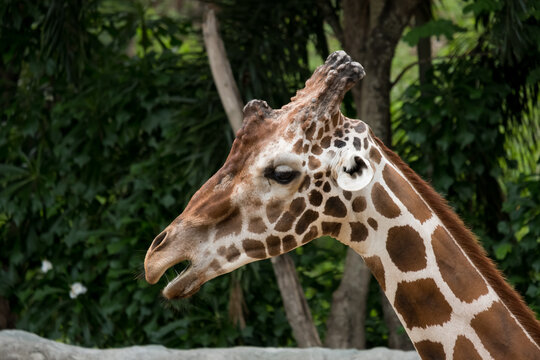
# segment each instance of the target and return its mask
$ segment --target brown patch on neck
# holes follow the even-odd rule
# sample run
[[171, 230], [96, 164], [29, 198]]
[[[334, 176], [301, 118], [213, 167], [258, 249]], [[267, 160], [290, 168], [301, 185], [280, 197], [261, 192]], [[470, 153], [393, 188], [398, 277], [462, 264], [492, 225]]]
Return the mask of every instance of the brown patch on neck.
[[373, 256], [364, 258], [364, 260], [366, 264], [373, 274], [384, 292], [386, 290], [385, 283], [385, 272], [384, 267], [379, 257], [375, 255]]
[[481, 296], [488, 293], [488, 289], [487, 285], [478, 272], [470, 263], [443, 227], [438, 226], [435, 230], [432, 236], [432, 245], [438, 267], [444, 280], [448, 285], [456, 297], [465, 302], [469, 303]]
[[371, 194], [372, 200], [376, 210], [382, 215], [388, 218], [394, 218], [400, 215], [401, 212], [399, 208], [388, 194], [384, 188], [381, 184], [377, 182], [372, 186]]
[[369, 235], [369, 231], [365, 225], [360, 222], [352, 222], [350, 223], [351, 231], [350, 242], [361, 242], [366, 240], [368, 235]]
[[536, 359], [540, 358], [540, 349], [533, 344], [525, 335], [522, 330], [500, 302], [495, 302], [489, 309], [476, 315], [471, 321], [471, 326], [477, 334], [485, 347], [494, 359], [498, 360], [509, 359]]
[[414, 344], [419, 354], [423, 360], [439, 360], [446, 359], [446, 355], [442, 344], [437, 342], [433, 342], [428, 340], [424, 340]]
[[424, 328], [433, 325], [440, 325], [450, 320], [452, 311], [451, 307], [437, 286], [433, 279], [428, 278], [409, 282], [402, 281], [398, 284], [395, 296], [394, 305], [395, 309], [402, 315], [406, 325], [410, 330], [414, 327], [420, 327]]
[[341, 223], [335, 222], [322, 222], [322, 232], [324, 235], [328, 235], [333, 237], [336, 238], [338, 237], [341, 229]]
[[407, 181], [401, 177], [390, 165], [385, 165], [383, 171], [383, 177], [386, 184], [394, 194], [405, 206], [414, 217], [422, 223], [432, 217], [432, 213], [423, 201], [413, 189]]
[[408, 225], [403, 226], [395, 226], [389, 229], [386, 244], [387, 251], [392, 261], [398, 268], [401, 272], [416, 271], [424, 269], [427, 265], [426, 249], [421, 236], [415, 229]]
[[474, 347], [473, 343], [468, 339], [464, 336], [461, 335], [457, 337], [456, 342], [454, 346], [453, 356], [453, 360], [482, 360], [481, 356], [478, 353]]
[[404, 163], [399, 156], [387, 148], [380, 139], [373, 137], [377, 144], [384, 152], [386, 158], [396, 166], [435, 213], [452, 236], [474, 265], [477, 268], [504, 303], [537, 344], [540, 344], [540, 324], [536, 319], [534, 313], [525, 304], [518, 293], [506, 282], [501, 274], [496, 268], [493, 262], [487, 256], [485, 251], [480, 245], [475, 237], [467, 228], [462, 221], [453, 211], [442, 197], [416, 174], [409, 166]]

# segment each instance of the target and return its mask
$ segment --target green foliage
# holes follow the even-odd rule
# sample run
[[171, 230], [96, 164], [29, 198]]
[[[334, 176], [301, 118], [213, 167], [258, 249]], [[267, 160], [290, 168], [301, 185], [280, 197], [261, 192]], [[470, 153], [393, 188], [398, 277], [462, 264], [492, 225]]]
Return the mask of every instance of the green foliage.
[[[0, 213], [1, 253], [0, 296], [9, 299], [13, 310], [19, 317], [17, 326], [44, 336], [86, 346], [118, 346], [153, 342], [175, 347], [230, 346], [235, 344], [274, 345], [286, 343], [291, 338], [275, 284], [262, 277], [250, 285], [246, 300], [255, 307], [248, 314], [249, 327], [239, 331], [227, 318], [229, 276], [212, 281], [193, 299], [168, 306], [158, 299], [163, 283], [151, 287], [136, 279], [141, 272], [144, 254], [153, 237], [179, 213], [195, 190], [222, 164], [232, 141], [232, 135], [213, 85], [205, 54], [200, 52], [180, 53], [181, 43], [198, 36], [186, 21], [154, 17], [143, 5], [117, 1], [100, 4], [84, 29], [78, 29], [79, 36], [94, 45], [79, 58], [54, 57], [48, 50], [48, 27], [59, 26], [45, 9], [75, 13], [79, 3], [49, 2], [37, 8], [27, 4], [5, 8], [3, 14], [18, 14], [29, 21], [35, 31], [27, 33], [10, 46], [20, 54], [18, 66], [4, 65], [3, 70], [12, 72], [18, 84], [15, 92], [2, 92], [0, 151]], [[53, 31], [54, 49], [65, 49], [78, 40]], [[126, 57], [126, 46], [143, 27], [143, 36], [133, 45], [140, 56]], [[88, 291], [74, 298], [69, 295], [71, 285], [79, 281]], [[10, 36], [10, 22], [3, 22], [1, 39]], [[45, 259], [52, 263], [52, 270], [45, 273], [39, 269]], [[264, 273], [271, 273], [270, 263], [253, 266]]]
[[499, 233], [504, 234], [503, 238], [488, 243], [494, 254], [501, 270], [508, 275], [509, 280], [521, 294], [525, 296], [529, 304], [536, 313], [540, 313], [540, 258], [539, 254], [540, 240], [540, 178], [537, 174], [532, 176], [523, 176], [515, 182], [507, 183], [507, 198], [502, 210], [507, 214], [508, 219], [499, 223], [498, 227]]
[[221, 31], [240, 91], [246, 101], [253, 99], [264, 99], [270, 106], [277, 108], [289, 102], [297, 89], [301, 88], [311, 74], [308, 65], [308, 43], [313, 43], [318, 52], [324, 60], [328, 54], [328, 47], [323, 26], [323, 17], [317, 6], [302, 0], [298, 1], [280, 0], [268, 2], [258, 2], [256, 7], [251, 0], [214, 0], [220, 7], [219, 17], [221, 24]]
[[[223, 162], [233, 138], [214, 87], [199, 35], [187, 18], [163, 16], [150, 2], [122, 0], [64, 1], [6, 0], [0, 4], [0, 262], [0, 297], [7, 298], [18, 317], [17, 327], [73, 344], [102, 347], [152, 343], [181, 348], [242, 345], [281, 346], [294, 344], [269, 261], [258, 262], [207, 283], [192, 300], [171, 303], [159, 300], [164, 281], [152, 287], [139, 280], [145, 251], [155, 235], [180, 213], [192, 194]], [[518, 127], [539, 129], [533, 113], [538, 94], [538, 46], [531, 46], [538, 30], [536, 14], [523, 2], [476, 0], [465, 9], [475, 15], [482, 32], [478, 46], [469, 52], [436, 64], [428, 77], [429, 83], [408, 88], [400, 116], [394, 123], [396, 148], [420, 174], [431, 179], [478, 233], [505, 273], [536, 311], [540, 308], [539, 219], [539, 178], [515, 176], [500, 186], [514, 167], [505, 154], [522, 154], [523, 145], [507, 139]], [[262, 98], [275, 107], [285, 104], [308, 76], [308, 48], [312, 43], [323, 58], [328, 52], [322, 18], [317, 7], [291, 1], [260, 2], [223, 0], [219, 1], [222, 31], [237, 80], [245, 99]], [[345, 247], [329, 238], [323, 238], [293, 253], [318, 330], [323, 338], [333, 292], [342, 278]], [[372, 346], [385, 345], [387, 334], [380, 305], [378, 285], [372, 280], [368, 305], [366, 342]], [[227, 313], [233, 280], [240, 283], [245, 294], [247, 328], [241, 329], [232, 324]], [[427, 35], [453, 36], [461, 28], [441, 20], [409, 33], [409, 40]], [[71, 299], [70, 285], [80, 282], [88, 291]], [[520, 161], [528, 169], [536, 169], [537, 159]], [[53, 268], [46, 272], [40, 270], [43, 260], [51, 261]], [[527, 133], [524, 141], [538, 143], [538, 135]]]
[[445, 37], [449, 40], [452, 40], [455, 33], [461, 32], [465, 31], [465, 29], [454, 24], [452, 21], [444, 19], [439, 19], [435, 20], [432, 20], [423, 25], [415, 27], [408, 31], [408, 33], [403, 36], [402, 40], [411, 46], [417, 45], [421, 38], [436, 36], [438, 39], [441, 35]]
[[[537, 227], [540, 202], [537, 196], [538, 178], [516, 177], [514, 169], [518, 163], [520, 170], [536, 171], [538, 162], [536, 145], [539, 139], [537, 111], [539, 84], [529, 81], [540, 68], [538, 42], [530, 35], [538, 31], [538, 23], [533, 25], [536, 14], [532, 6], [516, 6], [512, 2], [478, 0], [463, 10], [473, 12], [479, 25], [484, 26], [480, 42], [466, 53], [435, 63], [428, 74], [426, 84], [413, 84], [405, 91], [401, 113], [394, 124], [396, 133], [394, 139], [398, 151], [418, 173], [429, 179], [437, 190], [445, 195], [451, 204], [479, 236], [484, 246], [494, 259], [499, 260], [500, 267], [533, 309], [539, 309], [537, 260], [540, 256], [539, 240]], [[501, 44], [501, 32], [503, 28], [520, 29], [523, 33], [518, 42]], [[511, 137], [516, 135], [529, 141], [520, 143]]]

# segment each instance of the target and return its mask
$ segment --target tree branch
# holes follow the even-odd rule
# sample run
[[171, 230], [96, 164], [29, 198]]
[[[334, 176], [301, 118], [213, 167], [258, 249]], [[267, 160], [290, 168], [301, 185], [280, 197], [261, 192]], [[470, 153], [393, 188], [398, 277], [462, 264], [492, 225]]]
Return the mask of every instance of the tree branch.
[[[284, 254], [271, 260], [278, 283], [286, 314], [293, 331], [294, 336], [299, 347], [306, 347], [321, 346], [322, 344], [315, 326], [297, 273], [292, 259], [289, 254]], [[213, 9], [206, 7], [203, 25], [203, 35], [214, 80], [231, 126], [235, 132], [240, 128], [243, 120], [243, 105], [237, 85], [232, 73], [231, 67], [227, 57], [224, 45], [218, 31], [218, 22]]]
[[325, 21], [329, 24], [333, 31], [335, 36], [341, 44], [344, 44], [344, 37], [343, 30], [341, 26], [340, 21], [335, 9], [331, 4], [330, 0], [317, 0], [317, 5], [321, 11], [323, 15]]
[[228, 60], [223, 42], [218, 31], [218, 23], [213, 9], [207, 7], [205, 12], [203, 24], [203, 37], [209, 60], [211, 71], [222, 103], [232, 128], [235, 132], [239, 130], [242, 124], [243, 118], [243, 103]]

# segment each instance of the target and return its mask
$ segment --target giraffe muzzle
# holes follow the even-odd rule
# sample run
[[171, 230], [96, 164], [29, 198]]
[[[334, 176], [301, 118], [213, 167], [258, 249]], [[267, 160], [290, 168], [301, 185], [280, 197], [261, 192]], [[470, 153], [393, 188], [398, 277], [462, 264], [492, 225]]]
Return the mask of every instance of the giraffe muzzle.
[[179, 274], [176, 270], [176, 275], [166, 286], [163, 291], [163, 295], [168, 299], [181, 298], [189, 297], [197, 291], [207, 279], [208, 268], [207, 259], [203, 258], [198, 258], [195, 254], [199, 252], [201, 247], [199, 239], [205, 238], [207, 234], [198, 227], [186, 226], [184, 222], [180, 221], [175, 221], [170, 225], [155, 238], [147, 252], [144, 264], [146, 281], [151, 284], [157, 283], [166, 272], [170, 269], [183, 262], [190, 262]]

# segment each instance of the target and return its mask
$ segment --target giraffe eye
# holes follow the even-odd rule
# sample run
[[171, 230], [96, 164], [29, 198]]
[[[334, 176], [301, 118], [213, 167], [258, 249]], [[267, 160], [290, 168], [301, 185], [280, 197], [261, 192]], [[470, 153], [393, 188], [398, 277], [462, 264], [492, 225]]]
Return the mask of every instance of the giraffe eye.
[[280, 165], [274, 168], [265, 168], [264, 176], [277, 182], [281, 184], [288, 184], [298, 176], [299, 172], [286, 165]]

